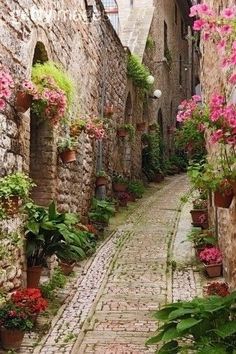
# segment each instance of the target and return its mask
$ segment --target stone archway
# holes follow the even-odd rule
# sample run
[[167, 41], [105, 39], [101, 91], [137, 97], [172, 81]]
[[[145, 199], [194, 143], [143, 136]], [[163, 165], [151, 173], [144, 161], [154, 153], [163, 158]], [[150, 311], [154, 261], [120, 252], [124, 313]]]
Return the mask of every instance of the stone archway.
[[[54, 197], [55, 193], [56, 158], [56, 148], [54, 144], [54, 138], [52, 128], [44, 121], [38, 121], [31, 111], [30, 118], [30, 145], [29, 172], [30, 176], [36, 184], [36, 186], [32, 192], [31, 197], [36, 204], [44, 206], [47, 206]], [[42, 42], [38, 42], [35, 47], [33, 59], [33, 64], [46, 62], [48, 58], [47, 52]]]

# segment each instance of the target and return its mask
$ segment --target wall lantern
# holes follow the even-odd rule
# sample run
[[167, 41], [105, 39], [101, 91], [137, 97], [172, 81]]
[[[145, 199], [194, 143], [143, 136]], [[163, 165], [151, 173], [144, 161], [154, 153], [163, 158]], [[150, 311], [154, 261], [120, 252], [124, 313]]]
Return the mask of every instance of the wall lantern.
[[160, 99], [162, 95], [162, 91], [158, 89], [157, 89], [153, 92], [153, 96], [149, 96], [149, 98], [154, 99]]

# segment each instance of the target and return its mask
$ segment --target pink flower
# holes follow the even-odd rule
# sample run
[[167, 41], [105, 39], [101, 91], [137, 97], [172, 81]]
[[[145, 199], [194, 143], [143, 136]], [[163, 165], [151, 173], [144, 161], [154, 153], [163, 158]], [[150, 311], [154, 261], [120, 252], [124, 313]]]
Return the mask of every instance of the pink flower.
[[226, 19], [232, 19], [234, 18], [236, 14], [234, 9], [232, 8], [228, 8], [224, 9], [221, 13], [221, 15]]
[[195, 102], [202, 102], [202, 97], [199, 95], [193, 95], [192, 98]]
[[213, 144], [217, 143], [218, 142], [223, 138], [224, 134], [222, 129], [219, 129], [213, 133], [212, 134], [210, 138], [210, 142]]
[[234, 73], [230, 76], [229, 80], [229, 84], [230, 83], [234, 85], [236, 84], [236, 73]]
[[193, 28], [195, 31], [200, 31], [204, 28], [205, 22], [204, 20], [200, 19], [198, 21], [197, 19], [194, 23]]
[[200, 253], [199, 257], [202, 262], [206, 264], [218, 264], [222, 262], [222, 254], [219, 248], [215, 247], [209, 247], [211, 248], [206, 248], [202, 251]]
[[218, 27], [218, 30], [220, 34], [225, 35], [230, 34], [232, 31], [232, 26], [228, 24], [225, 24], [225, 25]]

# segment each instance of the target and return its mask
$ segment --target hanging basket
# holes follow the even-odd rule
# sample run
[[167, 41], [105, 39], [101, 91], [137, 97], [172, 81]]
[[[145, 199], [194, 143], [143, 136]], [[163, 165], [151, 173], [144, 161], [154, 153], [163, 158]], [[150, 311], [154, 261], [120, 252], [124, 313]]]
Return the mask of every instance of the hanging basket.
[[1, 343], [2, 347], [6, 350], [17, 350], [21, 347], [23, 340], [25, 332], [15, 329], [9, 329], [2, 327], [1, 328]]
[[144, 122], [140, 122], [142, 123], [137, 123], [136, 126], [138, 132], [142, 132], [145, 131], [146, 125], [146, 123]]
[[218, 277], [221, 276], [222, 272], [222, 263], [218, 263], [220, 264], [204, 264], [204, 267], [207, 274], [210, 278]]
[[216, 207], [227, 208], [229, 208], [233, 198], [233, 189], [231, 192], [229, 191], [223, 193], [223, 192], [218, 191], [214, 192], [214, 203]]
[[21, 113], [25, 113], [30, 107], [32, 103], [33, 97], [34, 96], [27, 94], [29, 93], [19, 91], [16, 96], [16, 103], [15, 101], [16, 110]]
[[60, 153], [60, 157], [63, 163], [65, 164], [75, 162], [77, 160], [76, 157], [76, 151], [74, 150], [66, 150]]
[[123, 129], [124, 128], [119, 128], [117, 131], [117, 135], [118, 137], [123, 138], [127, 136], [128, 134], [127, 130]]
[[27, 268], [27, 287], [30, 288], [38, 288], [39, 286], [40, 279], [43, 267], [41, 266], [32, 266]]

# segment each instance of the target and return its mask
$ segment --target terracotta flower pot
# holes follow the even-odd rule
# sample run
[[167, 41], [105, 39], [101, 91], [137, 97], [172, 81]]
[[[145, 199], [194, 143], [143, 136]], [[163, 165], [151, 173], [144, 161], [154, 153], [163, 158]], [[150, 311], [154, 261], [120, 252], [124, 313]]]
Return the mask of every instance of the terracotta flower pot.
[[206, 209], [195, 209], [190, 211], [193, 223], [192, 222], [193, 226], [197, 227], [201, 227], [202, 225], [208, 221], [208, 210]]
[[7, 215], [11, 216], [17, 214], [19, 210], [19, 197], [17, 196], [11, 196], [7, 198], [1, 198], [1, 203], [0, 203], [2, 208], [3, 208]]
[[39, 283], [43, 267], [41, 266], [34, 266], [32, 267], [28, 267], [27, 270], [27, 287], [30, 288], [37, 288], [39, 287]]
[[20, 348], [25, 334], [23, 331], [15, 329], [7, 329], [3, 327], [1, 327], [1, 344], [4, 349], [9, 350], [16, 350]]
[[72, 163], [72, 162], [76, 161], [76, 151], [74, 150], [66, 150], [60, 153], [60, 155], [61, 159], [64, 164], [68, 163]]
[[127, 130], [123, 129], [124, 128], [119, 128], [117, 131], [117, 136], [120, 137], [126, 137], [128, 134]]
[[113, 115], [114, 113], [114, 105], [110, 104], [107, 104], [104, 108], [104, 115], [105, 117], [109, 117]]
[[208, 276], [212, 278], [214, 277], [218, 277], [221, 276], [222, 272], [222, 263], [218, 263], [220, 264], [204, 264], [204, 266]]
[[103, 176], [99, 176], [101, 177], [97, 177], [96, 181], [96, 185], [97, 187], [102, 186], [108, 185], [107, 184], [107, 178]]
[[229, 208], [233, 198], [233, 189], [232, 192], [227, 191], [226, 193], [223, 193], [219, 191], [214, 192], [214, 203], [216, 207], [227, 208]]
[[75, 262], [71, 263], [68, 262], [68, 263], [64, 261], [60, 261], [59, 264], [62, 271], [64, 275], [68, 275], [72, 273], [75, 265]]
[[128, 187], [126, 184], [118, 183], [113, 183], [113, 190], [116, 192], [126, 192]]
[[34, 96], [27, 94], [29, 93], [19, 91], [16, 96], [16, 103], [15, 101], [16, 110], [21, 113], [25, 113], [30, 107], [32, 103], [33, 97]]
[[140, 122], [142, 123], [138, 123], [136, 124], [137, 130], [137, 131], [141, 132], [145, 131], [146, 123], [144, 122]]

